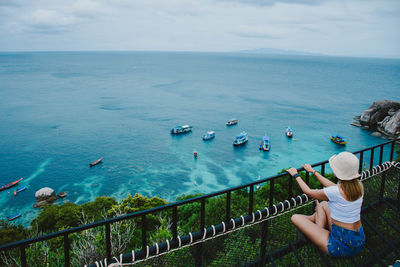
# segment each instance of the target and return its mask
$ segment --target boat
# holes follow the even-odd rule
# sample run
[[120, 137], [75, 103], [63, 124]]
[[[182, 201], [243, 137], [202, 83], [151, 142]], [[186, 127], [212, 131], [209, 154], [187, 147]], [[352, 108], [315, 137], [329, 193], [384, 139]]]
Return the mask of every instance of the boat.
[[294, 137], [293, 136], [293, 131], [290, 126], [288, 126], [285, 131], [286, 136], [290, 138]]
[[179, 134], [186, 133], [192, 131], [192, 126], [188, 125], [182, 125], [184, 126], [179, 125], [171, 129], [171, 133], [174, 134]]
[[20, 213], [18, 213], [11, 216], [9, 216], [6, 218], [10, 221], [14, 220], [18, 218], [23, 214]]
[[342, 136], [338, 135], [331, 135], [330, 137], [332, 141], [336, 143], [341, 145], [345, 145], [347, 143], [345, 139]]
[[233, 119], [228, 120], [226, 124], [227, 126], [236, 125], [238, 122], [239, 121], [235, 118], [231, 118]]
[[99, 159], [89, 164], [90, 166], [91, 167], [92, 167], [100, 163], [101, 163], [103, 158], [99, 158]]
[[194, 156], [196, 160], [198, 156], [198, 153], [195, 149], [194, 152]]
[[23, 181], [23, 178], [21, 178], [13, 182], [8, 184], [1, 187], [0, 186], [0, 191], [3, 191], [4, 190], [12, 187], [19, 183], [22, 179]]
[[247, 133], [245, 132], [243, 132], [241, 133], [234, 138], [233, 145], [236, 146], [243, 145], [243, 144], [247, 143], [248, 139]]
[[14, 192], [14, 196], [15, 196], [20, 192], [26, 190], [27, 188], [28, 187], [24, 186], [20, 188], [17, 188]]
[[270, 140], [269, 136], [263, 136], [262, 141], [260, 145], [260, 148], [258, 149], [265, 151], [269, 151], [270, 149]]
[[209, 140], [215, 138], [215, 132], [213, 131], [209, 131], [204, 135], [203, 136], [203, 140]]

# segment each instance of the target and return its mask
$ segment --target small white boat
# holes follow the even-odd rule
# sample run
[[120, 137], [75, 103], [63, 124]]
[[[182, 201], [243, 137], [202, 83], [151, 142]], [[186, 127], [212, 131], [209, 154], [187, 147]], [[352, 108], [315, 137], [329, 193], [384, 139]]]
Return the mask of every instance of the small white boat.
[[233, 145], [236, 146], [243, 145], [243, 144], [247, 143], [248, 139], [247, 133], [245, 132], [243, 132], [241, 133], [234, 138]]
[[192, 126], [188, 125], [182, 125], [184, 126], [179, 125], [171, 129], [171, 133], [174, 134], [179, 134], [186, 133], [192, 131]]
[[270, 149], [270, 140], [269, 136], [263, 136], [261, 144], [259, 149], [265, 151], [269, 151]]
[[215, 132], [213, 131], [209, 131], [204, 135], [203, 136], [203, 140], [209, 140], [215, 138]]
[[233, 118], [229, 120], [228, 121], [226, 124], [227, 126], [236, 125], [238, 122], [239, 121], [235, 118]]

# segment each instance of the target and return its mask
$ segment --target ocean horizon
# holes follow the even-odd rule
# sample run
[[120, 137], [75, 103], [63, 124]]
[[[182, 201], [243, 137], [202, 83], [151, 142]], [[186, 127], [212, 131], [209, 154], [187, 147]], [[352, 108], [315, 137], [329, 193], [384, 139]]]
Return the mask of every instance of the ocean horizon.
[[[1, 219], [19, 212], [23, 215], [14, 222], [27, 226], [39, 211], [33, 208], [36, 191], [44, 187], [51, 187], [58, 193], [64, 190], [68, 195], [57, 203], [71, 202], [80, 204], [104, 195], [114, 197], [118, 200], [137, 193], [151, 197], [158, 196], [170, 201], [183, 194], [208, 193], [275, 175], [284, 168], [298, 167], [302, 164], [320, 162], [341, 151], [355, 151], [385, 142], [371, 132], [350, 125], [354, 116], [360, 115], [373, 101], [385, 99], [400, 101], [400, 59], [335, 57], [331, 56], [275, 55], [246, 53], [154, 52], [67, 52], [0, 52], [0, 147], [0, 187], [20, 178], [24, 178], [17, 187], [28, 186], [26, 190], [14, 197], [15, 188], [0, 192]], [[249, 136], [249, 142], [241, 147], [232, 147], [233, 137], [245, 130]], [[193, 131], [183, 135], [171, 135], [169, 130], [179, 124], [193, 125]], [[258, 149], [263, 135], [271, 137], [271, 151], [263, 152]], [[330, 141], [330, 134], [341, 134], [349, 143], [344, 147]], [[202, 137], [209, 129], [216, 132], [215, 140], [203, 141]], [[286, 126], [291, 126], [294, 131], [294, 139], [288, 139], [285, 135]], [[239, 120], [238, 125], [227, 127], [224, 123], [233, 117]], [[101, 157], [104, 162], [91, 168], [88, 164]], [[199, 153], [197, 160], [193, 156], [193, 149]]]

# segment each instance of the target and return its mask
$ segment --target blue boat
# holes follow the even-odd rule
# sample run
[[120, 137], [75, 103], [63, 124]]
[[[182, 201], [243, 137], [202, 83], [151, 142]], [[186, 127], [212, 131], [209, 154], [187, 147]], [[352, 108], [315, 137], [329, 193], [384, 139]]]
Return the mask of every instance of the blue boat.
[[171, 129], [171, 133], [174, 134], [179, 134], [186, 133], [192, 131], [192, 126], [186, 125], [180, 126], [182, 125], [179, 125]]
[[259, 149], [265, 151], [269, 151], [270, 149], [270, 140], [269, 136], [263, 136], [261, 144]]
[[289, 125], [285, 131], [286, 136], [290, 138], [294, 137], [293, 136], [293, 131]]
[[20, 188], [17, 188], [14, 192], [14, 196], [18, 195], [16, 194], [18, 193], [27, 189], [27, 188], [28, 187], [24, 186]]
[[9, 216], [6, 218], [10, 221], [14, 220], [18, 218], [23, 214], [20, 213], [18, 213], [11, 216]]
[[215, 132], [213, 131], [209, 131], [204, 135], [203, 136], [203, 140], [209, 140], [213, 138], [215, 138]]
[[245, 132], [243, 132], [241, 133], [234, 138], [233, 145], [236, 146], [243, 145], [243, 144], [247, 143], [248, 139], [247, 133]]
[[345, 145], [347, 143], [344, 137], [343, 137], [339, 135], [331, 135], [330, 137], [332, 141], [336, 143], [341, 145]]

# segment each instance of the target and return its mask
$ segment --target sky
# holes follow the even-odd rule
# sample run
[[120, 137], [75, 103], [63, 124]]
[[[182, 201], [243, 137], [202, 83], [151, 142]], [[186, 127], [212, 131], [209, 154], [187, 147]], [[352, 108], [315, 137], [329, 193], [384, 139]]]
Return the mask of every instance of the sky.
[[227, 52], [266, 48], [299, 51], [337, 56], [400, 57], [400, 0], [33, 0], [0, 0], [0, 51], [118, 51], [122, 50], [145, 51], [188, 51]]

